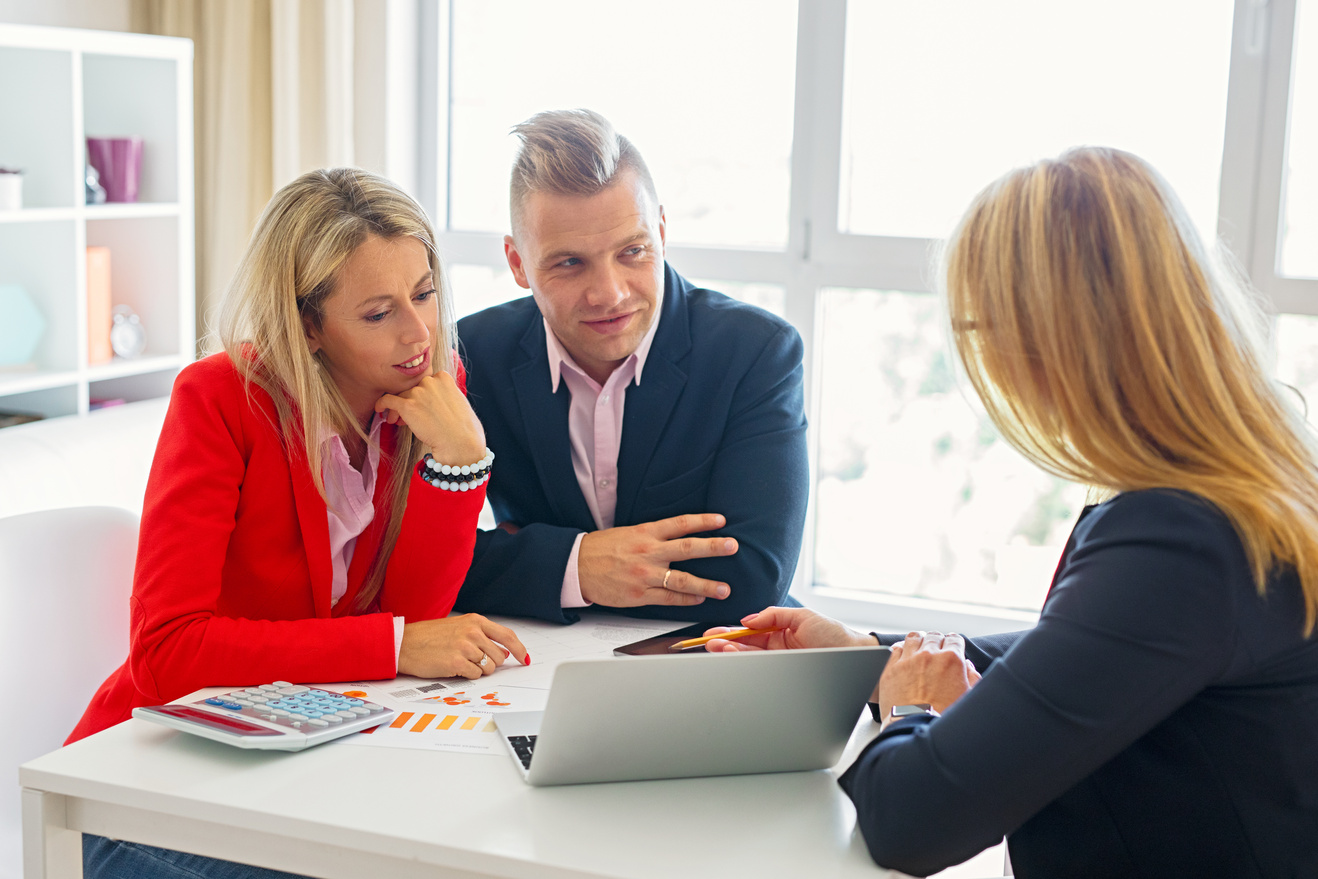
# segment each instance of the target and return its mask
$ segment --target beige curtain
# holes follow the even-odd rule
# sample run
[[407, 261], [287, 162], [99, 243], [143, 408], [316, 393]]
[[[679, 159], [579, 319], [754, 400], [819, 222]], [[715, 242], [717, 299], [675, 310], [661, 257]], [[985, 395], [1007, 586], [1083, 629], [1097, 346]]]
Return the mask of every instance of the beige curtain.
[[258, 216], [276, 189], [306, 170], [331, 165], [353, 164], [353, 0], [131, 0], [131, 28], [136, 32], [185, 37], [194, 40], [195, 197], [196, 213], [196, 307], [199, 354], [215, 348], [206, 339], [216, 309]]

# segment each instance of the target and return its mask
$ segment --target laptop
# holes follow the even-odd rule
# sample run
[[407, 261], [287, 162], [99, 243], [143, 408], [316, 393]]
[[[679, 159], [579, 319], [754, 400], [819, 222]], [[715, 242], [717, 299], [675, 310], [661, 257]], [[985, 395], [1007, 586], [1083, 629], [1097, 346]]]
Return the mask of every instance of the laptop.
[[497, 726], [526, 782], [535, 786], [811, 770], [831, 767], [837, 763], [889, 657], [888, 647], [867, 647], [566, 660], [557, 667], [544, 711], [504, 713], [496, 718]]

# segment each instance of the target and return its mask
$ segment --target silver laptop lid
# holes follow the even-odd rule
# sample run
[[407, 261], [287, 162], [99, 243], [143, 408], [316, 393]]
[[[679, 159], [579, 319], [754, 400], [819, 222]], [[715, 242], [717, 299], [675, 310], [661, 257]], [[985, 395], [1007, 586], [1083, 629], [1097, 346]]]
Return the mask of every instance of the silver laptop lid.
[[889, 656], [888, 647], [870, 647], [619, 658], [562, 662], [556, 671], [527, 780], [540, 785], [824, 769], [836, 764]]

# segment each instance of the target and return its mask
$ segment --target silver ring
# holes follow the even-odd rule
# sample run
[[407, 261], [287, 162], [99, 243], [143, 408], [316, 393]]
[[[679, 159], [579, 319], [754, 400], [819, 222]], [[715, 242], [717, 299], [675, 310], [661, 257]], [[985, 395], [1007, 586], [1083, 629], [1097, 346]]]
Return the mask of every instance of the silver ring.
[[671, 568], [666, 570], [662, 583], [662, 588], [668, 589], [668, 584], [669, 578], [673, 572]]
[[487, 655], [483, 655], [478, 665], [482, 668], [486, 667], [489, 663], [489, 658]]

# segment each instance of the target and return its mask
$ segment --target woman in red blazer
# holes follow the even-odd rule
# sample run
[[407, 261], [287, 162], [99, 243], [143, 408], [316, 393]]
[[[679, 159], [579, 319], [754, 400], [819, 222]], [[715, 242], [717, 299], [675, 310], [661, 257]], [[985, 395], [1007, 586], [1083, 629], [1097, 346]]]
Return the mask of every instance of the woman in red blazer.
[[[363, 171], [340, 169], [308, 173], [280, 191], [265, 210], [229, 291], [219, 334], [226, 350], [186, 367], [176, 381], [147, 486], [131, 607], [131, 643], [128, 661], [101, 686], [69, 741], [119, 723], [137, 706], [166, 703], [204, 686], [394, 678], [396, 674], [479, 677], [492, 672], [509, 656], [530, 662], [514, 632], [475, 614], [446, 619], [470, 563], [490, 464], [482, 427], [465, 400], [448, 301], [429, 223], [420, 207], [392, 184]], [[236, 866], [88, 836], [85, 843], [86, 875], [196, 875]], [[476, 471], [464, 482], [422, 479], [426, 459]]]

